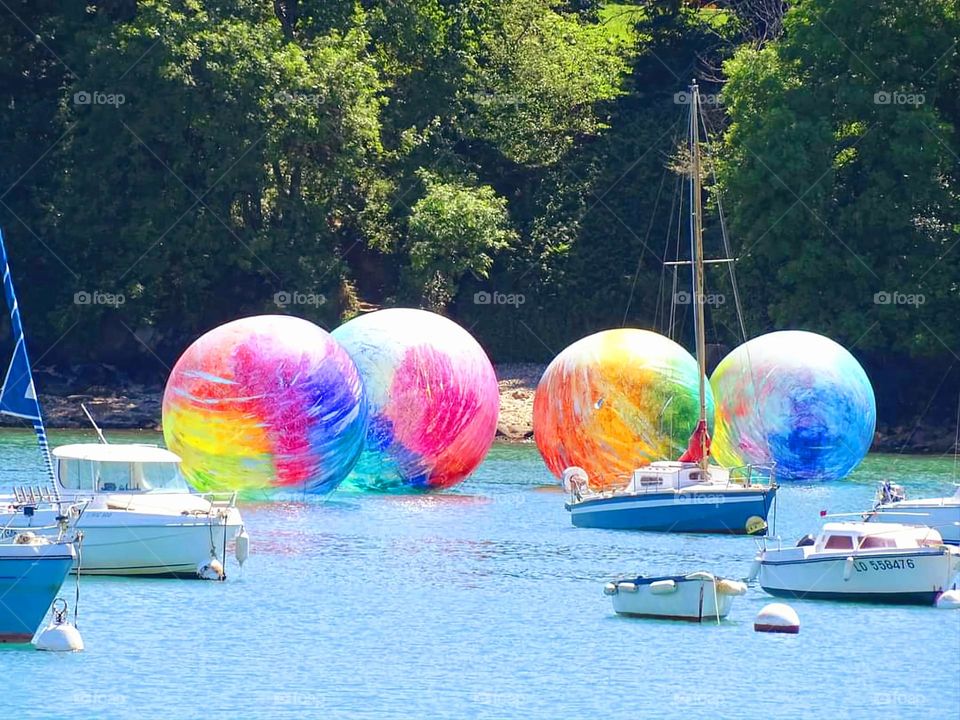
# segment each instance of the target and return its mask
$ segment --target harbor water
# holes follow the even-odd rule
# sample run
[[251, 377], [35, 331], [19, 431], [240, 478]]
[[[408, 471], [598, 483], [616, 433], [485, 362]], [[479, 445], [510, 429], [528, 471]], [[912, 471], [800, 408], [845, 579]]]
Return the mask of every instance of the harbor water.
[[[87, 650], [70, 656], [36, 652], [28, 646], [0, 647], [0, 709], [17, 718], [647, 718], [955, 718], [960, 716], [960, 611], [791, 600], [802, 622], [799, 636], [754, 634], [753, 618], [772, 599], [755, 586], [735, 601], [730, 617], [719, 626], [621, 618], [613, 614], [602, 583], [619, 573], [664, 574], [704, 569], [737, 579], [747, 576], [757, 541], [747, 537], [687, 536], [574, 529], [563, 506], [564, 498], [532, 445], [497, 445], [474, 476], [453, 491], [435, 496], [381, 496], [336, 493], [325, 505], [300, 498], [248, 500], [242, 507], [253, 553], [241, 572], [231, 556], [227, 582], [82, 577], [78, 622]], [[955, 476], [954, 458], [875, 455], [843, 482], [783, 486], [777, 502], [776, 533], [788, 544], [819, 527], [821, 510], [839, 514], [868, 508], [880, 479], [902, 482], [912, 497], [951, 495]], [[44, 481], [32, 432], [0, 432], [0, 465], [5, 486]], [[161, 442], [158, 434], [117, 434], [114, 441]], [[53, 432], [52, 444], [94, 439], [86, 434]], [[72, 578], [62, 592], [73, 606]]]

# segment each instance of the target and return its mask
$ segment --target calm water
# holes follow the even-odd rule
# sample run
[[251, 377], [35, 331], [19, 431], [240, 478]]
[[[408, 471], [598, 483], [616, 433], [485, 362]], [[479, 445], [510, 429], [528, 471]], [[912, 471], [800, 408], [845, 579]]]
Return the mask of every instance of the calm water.
[[[771, 599], [755, 587], [737, 601], [723, 626], [623, 619], [613, 614], [601, 582], [621, 572], [670, 573], [704, 568], [737, 578], [747, 574], [755, 546], [753, 539], [628, 533], [571, 528], [560, 493], [542, 486], [552, 481], [533, 446], [496, 446], [479, 472], [455, 493], [429, 497], [336, 496], [324, 506], [297, 502], [249, 503], [244, 510], [254, 552], [241, 575], [233, 563], [228, 582], [83, 578], [79, 624], [88, 650], [63, 657], [19, 648], [0, 649], [0, 708], [17, 711], [16, 717], [431, 718], [741, 717], [746, 718], [954, 718], [960, 716], [960, 611], [794, 601], [803, 627], [797, 637], [753, 633], [754, 614]], [[780, 492], [778, 532], [790, 542], [819, 525], [818, 511], [845, 512], [867, 508], [879, 478], [907, 480], [912, 496], [950, 494], [954, 468], [953, 459], [873, 456], [848, 481], [814, 486], [787, 486]], [[32, 433], [0, 432], [0, 461], [5, 481], [41, 480]], [[54, 444], [78, 439], [77, 434], [54, 434]]]

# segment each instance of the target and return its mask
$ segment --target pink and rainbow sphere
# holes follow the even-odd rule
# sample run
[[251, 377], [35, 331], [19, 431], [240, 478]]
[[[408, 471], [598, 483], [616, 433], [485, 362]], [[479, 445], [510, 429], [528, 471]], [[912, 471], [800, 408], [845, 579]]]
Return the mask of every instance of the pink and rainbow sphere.
[[846, 476], [859, 464], [870, 448], [875, 431], [876, 405], [873, 388], [864, 370], [851, 353], [833, 340], [814, 333], [801, 331], [778, 331], [755, 338], [736, 348], [719, 363], [710, 378], [717, 404], [716, 432], [712, 449], [718, 461], [728, 466], [775, 462], [777, 477], [789, 480], [834, 480]]
[[[533, 424], [535, 441], [548, 468], [558, 478], [569, 466], [579, 466], [587, 472], [592, 487], [613, 489], [625, 485], [634, 469], [661, 460], [675, 460], [683, 454], [699, 418], [699, 370], [695, 358], [677, 343], [662, 335], [646, 330], [625, 328], [603, 331], [586, 337], [565, 348], [549, 365], [540, 381], [535, 395]], [[706, 389], [708, 427], [712, 428], [713, 399], [708, 383]]]
[[350, 356], [327, 332], [308, 321], [290, 316], [255, 316], [229, 322], [203, 335], [184, 352], [172, 371], [163, 395], [163, 430], [167, 447], [182, 457], [184, 477], [199, 491], [240, 491], [285, 490], [323, 494], [333, 491], [351, 470], [361, 452], [367, 419], [367, 407], [359, 374]]
[[377, 491], [428, 491], [448, 488], [464, 480], [480, 464], [494, 441], [499, 411], [499, 390], [493, 367], [482, 348], [468, 332], [449, 319], [427, 311], [401, 308], [381, 310], [357, 317], [336, 329], [331, 335], [351, 354], [363, 379], [371, 414], [364, 449], [348, 481], [361, 489]]

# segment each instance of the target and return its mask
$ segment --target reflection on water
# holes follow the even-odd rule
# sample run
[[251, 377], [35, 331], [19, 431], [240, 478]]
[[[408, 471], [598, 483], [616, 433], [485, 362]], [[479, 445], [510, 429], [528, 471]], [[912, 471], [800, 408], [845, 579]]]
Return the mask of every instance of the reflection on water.
[[[114, 717], [375, 718], [522, 718], [647, 717], [651, 708], [664, 717], [955, 717], [960, 709], [960, 668], [960, 612], [793, 601], [804, 627], [798, 637], [772, 637], [751, 632], [754, 614], [771, 599], [755, 587], [736, 601], [729, 620], [719, 627], [617, 618], [601, 591], [603, 581], [624, 573], [658, 574], [707, 569], [732, 577], [746, 576], [757, 543], [751, 538], [658, 535], [572, 528], [563, 507], [564, 497], [531, 445], [498, 447], [469, 483], [443, 496], [336, 494], [325, 503], [298, 498], [245, 500], [243, 510], [253, 552], [242, 573], [230, 566], [227, 583], [84, 577], [79, 621], [88, 650], [76, 656], [58, 657], [26, 650], [0, 650], [4, 705], [20, 708], [17, 717]], [[953, 460], [875, 456], [845, 482], [785, 486], [780, 493], [778, 528], [786, 543], [818, 528], [820, 510], [849, 513], [870, 506], [876, 481], [892, 474], [915, 496], [952, 493]], [[16, 482], [43, 481], [31, 433], [0, 433], [0, 464]], [[870, 675], [836, 670], [869, 666]], [[55, 444], [76, 439], [55, 432]]]

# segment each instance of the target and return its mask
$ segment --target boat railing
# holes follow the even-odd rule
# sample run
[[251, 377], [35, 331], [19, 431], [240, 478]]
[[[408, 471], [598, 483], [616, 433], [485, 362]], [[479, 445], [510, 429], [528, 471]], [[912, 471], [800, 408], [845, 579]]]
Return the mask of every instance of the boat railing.
[[210, 491], [208, 492], [198, 493], [198, 496], [210, 502], [213, 507], [222, 508], [234, 508], [239, 494], [235, 491]]
[[776, 476], [775, 463], [757, 463], [739, 466], [728, 469], [729, 474], [728, 483], [732, 485], [749, 486], [776, 486]]
[[54, 503], [59, 499], [53, 487], [49, 485], [37, 485], [35, 486], [14, 486], [13, 493], [15, 504], [20, 505], [33, 505], [41, 503]]

